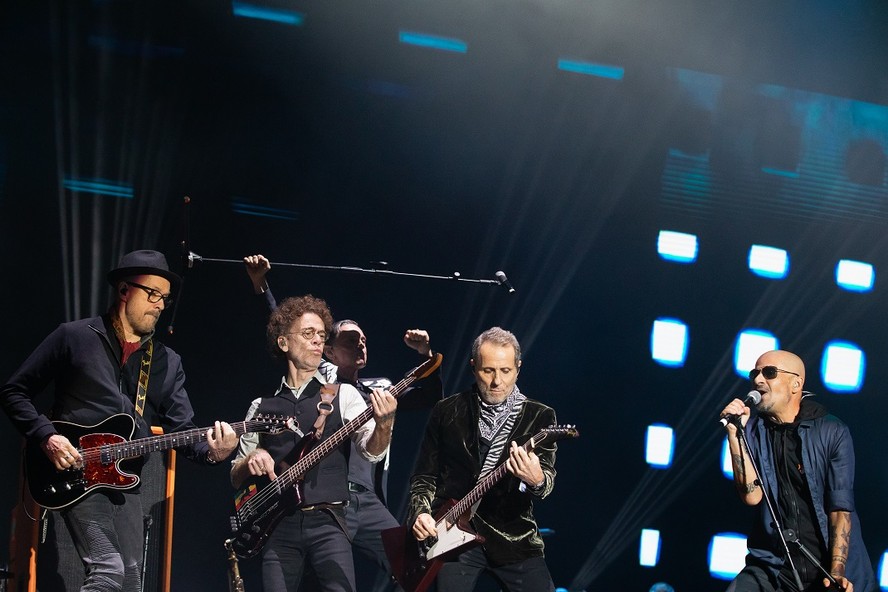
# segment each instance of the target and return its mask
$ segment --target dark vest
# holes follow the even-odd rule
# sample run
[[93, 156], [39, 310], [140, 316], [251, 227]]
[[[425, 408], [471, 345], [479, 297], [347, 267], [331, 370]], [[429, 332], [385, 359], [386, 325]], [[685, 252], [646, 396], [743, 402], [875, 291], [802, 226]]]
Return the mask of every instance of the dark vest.
[[[327, 502], [343, 502], [349, 499], [347, 483], [347, 452], [350, 440], [349, 439], [322, 459], [320, 463], [306, 473], [303, 484], [304, 504], [309, 505]], [[279, 395], [262, 399], [256, 412], [288, 416], [295, 416], [302, 432], [308, 432], [318, 417], [317, 405], [320, 400], [320, 382], [313, 378], [297, 401], [290, 390], [284, 389]], [[298, 460], [295, 456], [298, 452], [299, 435], [291, 431], [276, 435], [259, 434], [259, 446], [267, 450], [276, 463], [276, 473], [279, 474]], [[327, 438], [343, 425], [338, 397], [333, 403], [333, 410], [326, 420], [322, 439]]]

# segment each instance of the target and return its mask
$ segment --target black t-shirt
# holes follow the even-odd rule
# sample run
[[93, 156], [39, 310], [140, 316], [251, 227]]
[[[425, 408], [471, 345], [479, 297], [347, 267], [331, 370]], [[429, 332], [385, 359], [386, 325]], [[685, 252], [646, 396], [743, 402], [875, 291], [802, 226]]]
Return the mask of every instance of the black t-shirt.
[[[805, 474], [801, 439], [799, 435], [799, 424], [801, 420], [825, 414], [825, 408], [807, 399], [803, 399], [799, 414], [794, 422], [790, 424], [767, 423], [767, 431], [774, 454], [774, 465], [776, 470], [779, 493], [777, 503], [779, 515], [784, 529], [791, 529], [797, 534], [798, 539], [811, 554], [819, 560], [819, 564], [829, 569], [829, 556], [826, 543], [822, 537]], [[797, 544], [789, 542], [789, 547], [793, 561], [803, 581], [807, 583], [816, 581], [822, 578], [822, 572], [803, 555]], [[788, 563], [783, 569], [789, 569]]]

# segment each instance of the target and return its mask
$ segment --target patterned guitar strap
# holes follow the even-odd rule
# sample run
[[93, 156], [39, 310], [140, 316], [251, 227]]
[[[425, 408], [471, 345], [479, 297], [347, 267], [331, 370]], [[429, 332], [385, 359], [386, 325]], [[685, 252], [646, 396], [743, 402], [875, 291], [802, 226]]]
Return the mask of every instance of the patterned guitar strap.
[[140, 418], [143, 414], [144, 408], [146, 400], [148, 383], [150, 375], [150, 370], [153, 351], [153, 339], [148, 341], [148, 346], [142, 358], [140, 366], [138, 386], [135, 403], [135, 411]]
[[316, 440], [320, 440], [323, 434], [326, 419], [333, 411], [333, 403], [339, 391], [339, 384], [323, 384], [319, 392], [321, 400], [317, 403], [318, 417], [313, 426], [313, 435]]

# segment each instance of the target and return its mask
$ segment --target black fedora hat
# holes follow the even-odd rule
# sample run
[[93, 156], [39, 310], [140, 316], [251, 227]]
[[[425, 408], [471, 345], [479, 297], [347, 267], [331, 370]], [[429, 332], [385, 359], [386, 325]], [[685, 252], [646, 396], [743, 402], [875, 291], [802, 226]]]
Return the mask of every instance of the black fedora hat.
[[165, 257], [161, 252], [150, 250], [137, 250], [126, 254], [120, 259], [118, 266], [107, 274], [107, 279], [112, 286], [125, 278], [140, 275], [154, 275], [162, 277], [168, 280], [175, 289], [181, 282], [181, 277], [170, 271]]

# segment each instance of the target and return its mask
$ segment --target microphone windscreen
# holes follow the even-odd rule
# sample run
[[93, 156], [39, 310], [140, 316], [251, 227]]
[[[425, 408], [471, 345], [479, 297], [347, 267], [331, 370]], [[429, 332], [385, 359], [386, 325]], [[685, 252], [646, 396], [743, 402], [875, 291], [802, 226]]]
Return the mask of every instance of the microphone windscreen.
[[754, 406], [758, 405], [761, 401], [762, 397], [760, 393], [756, 390], [751, 390], [746, 396], [745, 401], [744, 399], [745, 404], [749, 405]]

